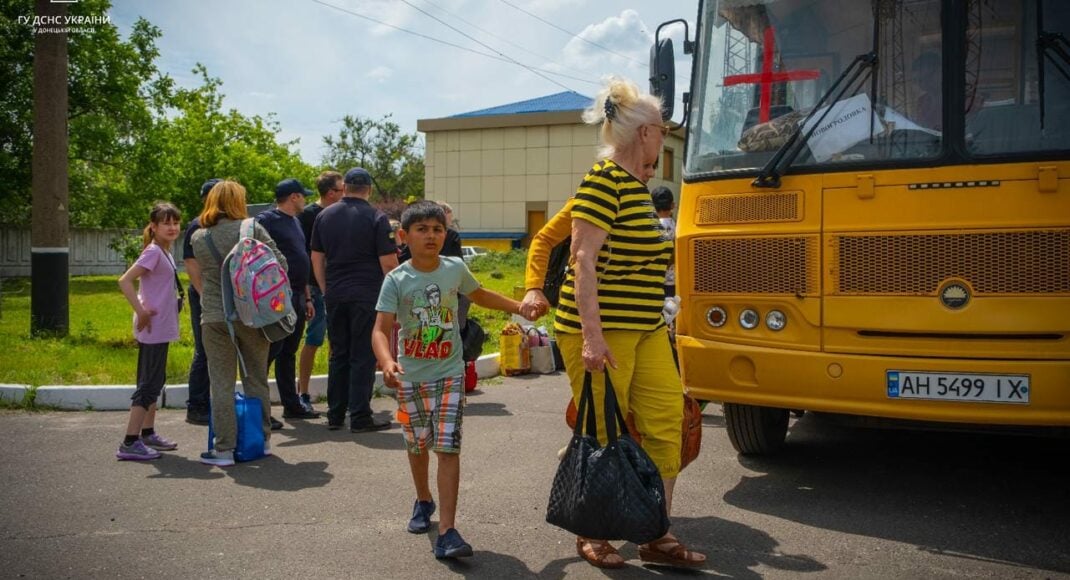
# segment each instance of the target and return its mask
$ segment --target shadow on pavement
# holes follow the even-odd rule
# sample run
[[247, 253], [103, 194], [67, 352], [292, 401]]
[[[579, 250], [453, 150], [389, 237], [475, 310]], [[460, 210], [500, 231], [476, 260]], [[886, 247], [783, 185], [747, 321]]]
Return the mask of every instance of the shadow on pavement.
[[[778, 542], [765, 532], [745, 525], [716, 517], [684, 518], [673, 518], [672, 532], [691, 549], [707, 555], [707, 561], [702, 568], [694, 569], [675, 568], [643, 563], [639, 558], [637, 546], [629, 543], [613, 542], [626, 562], [625, 568], [600, 571], [612, 578], [694, 577], [704, 576], [712, 572], [732, 578], [758, 579], [762, 576], [751, 568], [765, 566], [777, 570], [800, 573], [820, 572], [828, 569], [825, 565], [811, 557], [804, 555], [786, 554], [777, 550]], [[552, 561], [536, 574], [540, 577], [557, 579], [566, 575], [566, 567], [573, 565], [589, 566], [578, 556]]]
[[320, 461], [290, 464], [275, 456], [269, 456], [262, 459], [226, 468], [224, 473], [240, 485], [273, 491], [294, 491], [325, 486], [333, 479], [333, 475], [325, 470], [329, 463]]
[[464, 415], [469, 416], [511, 416], [514, 414], [508, 410], [504, 404], [495, 402], [475, 403], [468, 402], [464, 408]]
[[[483, 550], [477, 544], [473, 548], [474, 556], [469, 558], [437, 560], [453, 572], [467, 577], [478, 578], [512, 578], [535, 577], [534, 573], [519, 559], [509, 555]], [[429, 557], [434, 559], [433, 550], [438, 534], [438, 523], [433, 521], [431, 527], [427, 533]]]
[[981, 561], [994, 561], [1044, 570], [1070, 572], [1070, 554], [1066, 541], [1066, 522], [1070, 520], [1070, 497], [1063, 472], [1056, 465], [1065, 461], [1070, 445], [1066, 440], [966, 433], [863, 429], [843, 427], [828, 418], [808, 414], [793, 425], [784, 450], [777, 456], [757, 458], [739, 457], [742, 465], [763, 475], [745, 477], [723, 496], [726, 503], [749, 511], [766, 514], [823, 529], [907, 543], [922, 551]]
[[210, 480], [223, 478], [224, 474], [196, 460], [169, 453], [163, 453], [160, 459], [148, 462], [157, 469], [158, 473], [148, 476], [149, 479], [189, 479]]

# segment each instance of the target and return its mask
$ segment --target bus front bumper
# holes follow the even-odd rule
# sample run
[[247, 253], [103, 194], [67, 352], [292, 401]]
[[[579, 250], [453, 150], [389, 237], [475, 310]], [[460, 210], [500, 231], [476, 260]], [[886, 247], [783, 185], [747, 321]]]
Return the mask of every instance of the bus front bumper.
[[[856, 415], [925, 421], [995, 425], [1022, 425], [1064, 427], [1070, 425], [1070, 361], [954, 359], [840, 354], [749, 346], [677, 336], [677, 342], [684, 383], [692, 396], [703, 400]], [[897, 371], [953, 375], [976, 374], [996, 377], [1002, 375], [1029, 376], [1028, 402], [983, 402], [967, 398], [932, 400], [905, 398], [891, 395], [889, 374]]]

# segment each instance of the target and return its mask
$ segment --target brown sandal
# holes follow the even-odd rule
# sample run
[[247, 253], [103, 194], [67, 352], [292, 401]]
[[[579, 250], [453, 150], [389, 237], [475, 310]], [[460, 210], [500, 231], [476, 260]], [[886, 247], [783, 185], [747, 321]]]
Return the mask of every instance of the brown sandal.
[[[619, 553], [608, 541], [587, 539], [582, 537], [577, 537], [576, 542], [576, 548], [579, 556], [592, 565], [599, 568], [610, 569], [622, 568], [625, 564], [623, 558], [618, 562], [605, 562], [609, 556], [616, 555], [619, 557]], [[584, 548], [585, 544], [590, 546], [590, 556]]]
[[706, 555], [697, 552], [689, 551], [677, 538], [666, 536], [652, 542], [639, 546], [639, 556], [642, 561], [676, 567], [694, 568], [703, 566], [706, 561]]

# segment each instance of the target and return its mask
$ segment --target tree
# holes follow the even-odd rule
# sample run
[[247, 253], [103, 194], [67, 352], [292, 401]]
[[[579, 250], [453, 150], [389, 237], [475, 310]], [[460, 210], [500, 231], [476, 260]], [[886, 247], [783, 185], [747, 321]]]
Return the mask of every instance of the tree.
[[346, 115], [341, 121], [342, 125], [337, 137], [325, 136], [323, 140], [329, 151], [323, 156], [323, 164], [343, 172], [353, 167], [364, 167], [372, 174], [382, 196], [387, 200], [403, 200], [413, 197], [422, 198], [424, 187], [423, 149], [417, 134], [404, 134], [398, 125], [387, 115], [378, 120], [357, 116]]
[[[202, 64], [194, 69], [202, 84], [192, 88], [180, 88], [155, 65], [159, 52], [155, 44], [163, 33], [144, 19], [138, 19], [125, 41], [112, 24], [95, 24], [92, 31], [69, 34], [69, 191], [71, 224], [83, 227], [127, 227], [143, 225], [153, 200], [173, 200], [188, 218], [200, 211], [199, 188], [210, 177], [235, 178], [246, 186], [251, 202], [272, 200], [275, 183], [288, 176], [310, 181], [316, 173], [296, 154], [296, 141], [278, 142], [280, 126], [273, 116], [248, 116], [223, 108], [222, 80], [210, 76]], [[33, 16], [33, 0], [10, 0], [0, 5], [0, 86], [0, 180], [0, 223], [23, 225], [30, 223], [30, 162], [32, 150], [32, 89], [33, 27], [21, 24], [18, 17]], [[108, 14], [109, 0], [83, 0], [70, 6], [71, 16], [98, 16]]]
[[235, 178], [246, 187], [250, 203], [272, 201], [276, 183], [287, 177], [296, 177], [309, 184], [315, 175], [314, 169], [303, 161], [295, 150], [297, 140], [279, 143], [278, 134], [281, 129], [274, 117], [246, 116], [235, 110], [224, 111], [221, 79], [210, 77], [204, 65], [197, 65], [193, 72], [201, 78], [201, 85], [192, 89], [177, 89], [173, 97], [171, 114], [157, 119], [153, 129], [139, 145], [136, 152], [137, 167], [133, 182], [148, 185], [157, 192], [169, 192], [169, 198], [190, 217], [202, 207], [199, 192], [201, 184], [209, 177]]
[[[159, 110], [166, 104], [172, 84], [171, 79], [157, 70], [154, 61], [159, 56], [154, 42], [162, 33], [144, 19], [138, 19], [127, 41], [120, 40], [116, 27], [109, 24], [92, 25], [92, 31], [68, 34], [69, 68], [69, 104], [68, 113], [71, 219], [74, 225], [116, 225], [123, 221], [122, 205], [118, 208], [110, 201], [123, 193], [131, 148], [152, 124], [154, 109]], [[29, 223], [30, 201], [30, 161], [32, 149], [32, 94], [33, 26], [19, 20], [33, 14], [33, 0], [15, 0], [4, 3], [2, 10], [6, 25], [0, 28], [0, 58], [6, 63], [0, 72], [0, 123], [0, 179], [5, 185], [0, 201], [0, 222], [24, 224]], [[68, 8], [71, 17], [105, 15], [111, 4], [107, 0], [84, 0]]]

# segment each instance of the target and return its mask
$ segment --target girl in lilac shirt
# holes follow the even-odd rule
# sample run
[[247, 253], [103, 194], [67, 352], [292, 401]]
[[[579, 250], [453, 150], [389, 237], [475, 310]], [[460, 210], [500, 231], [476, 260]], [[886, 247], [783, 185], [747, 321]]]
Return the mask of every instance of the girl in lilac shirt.
[[[125, 437], [116, 454], [118, 460], [148, 460], [160, 457], [159, 451], [177, 449], [176, 443], [155, 433], [154, 422], [158, 399], [166, 380], [166, 365], [169, 343], [178, 339], [178, 315], [184, 296], [178, 280], [176, 264], [171, 254], [171, 248], [180, 231], [180, 212], [171, 203], [158, 203], [152, 209], [149, 222], [143, 233], [144, 249], [135, 263], [119, 280], [119, 287], [134, 310], [133, 331], [139, 347], [136, 389], [134, 393]], [[134, 288], [134, 280], [139, 280], [138, 289]]]

